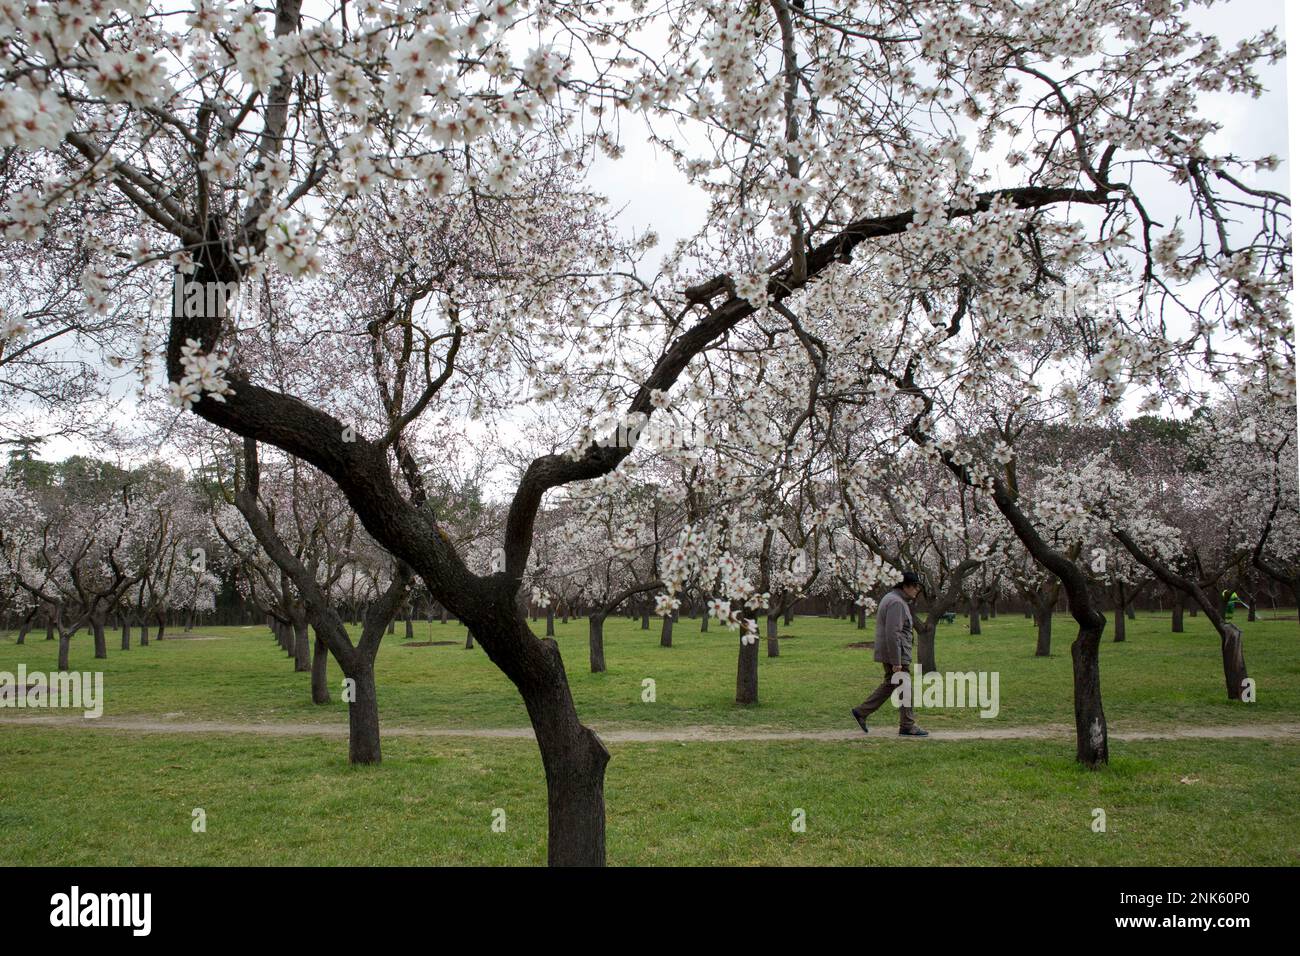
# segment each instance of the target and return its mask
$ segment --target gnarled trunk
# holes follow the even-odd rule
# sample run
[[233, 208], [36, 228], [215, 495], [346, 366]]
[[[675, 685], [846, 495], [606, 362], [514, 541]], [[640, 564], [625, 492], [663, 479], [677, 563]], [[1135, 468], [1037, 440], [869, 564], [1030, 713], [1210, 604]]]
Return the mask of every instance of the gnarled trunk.
[[1225, 680], [1229, 699], [1241, 701], [1248, 676], [1244, 655], [1242, 631], [1233, 624], [1223, 621], [1221, 636], [1221, 649]]
[[1100, 685], [1099, 646], [1105, 623], [1104, 616], [1094, 611], [1098, 623], [1091, 626], [1081, 622], [1079, 633], [1072, 645], [1077, 752], [1077, 761], [1092, 769], [1108, 762], [1108, 733], [1102, 702]]

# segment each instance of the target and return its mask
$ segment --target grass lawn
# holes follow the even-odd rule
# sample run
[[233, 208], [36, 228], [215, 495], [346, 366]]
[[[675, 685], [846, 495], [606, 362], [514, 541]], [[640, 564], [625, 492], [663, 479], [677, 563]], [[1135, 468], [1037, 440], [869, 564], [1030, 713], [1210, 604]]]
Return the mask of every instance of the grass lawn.
[[[879, 742], [867, 739], [846, 743], [614, 744], [607, 778], [608, 852], [610, 864], [763, 864], [920, 865], [1001, 864], [1300, 865], [1300, 742], [1212, 740], [1115, 743], [1110, 767], [1095, 773], [1078, 768], [1060, 741]], [[545, 844], [545, 786], [534, 745], [519, 741], [401, 739], [385, 742], [385, 762], [378, 768], [348, 768], [339, 742], [312, 737], [133, 735], [104, 731], [0, 728], [0, 827], [10, 865], [435, 864], [542, 864]], [[193, 809], [206, 811], [206, 833], [191, 832]], [[1106, 810], [1106, 833], [1092, 832], [1094, 807]], [[805, 810], [806, 832], [792, 832], [793, 812]], [[491, 829], [495, 808], [505, 810], [505, 832]]]
[[[1300, 739], [1112, 740], [1110, 766], [1092, 773], [1075, 766], [1070, 739], [898, 741], [881, 736], [841, 741], [615, 743], [606, 779], [611, 864], [1005, 864], [1300, 865]], [[78, 727], [0, 726], [0, 828], [10, 864], [541, 864], [545, 857], [545, 783], [532, 741], [459, 737], [386, 739], [381, 767], [350, 769], [341, 737], [144, 733], [97, 728], [90, 722]], [[803, 617], [786, 629], [780, 658], [760, 660], [760, 705], [733, 705], [736, 635], [680, 621], [671, 650], [627, 619], [606, 622], [607, 674], [587, 671], [585, 621], [556, 625], [580, 714], [599, 729], [649, 729], [694, 726], [827, 730], [851, 728], [846, 709], [863, 698], [879, 671], [868, 650], [846, 646], [867, 637], [849, 622]], [[87, 634], [73, 640], [72, 668], [105, 671], [106, 717], [345, 724], [345, 704], [311, 705], [307, 685], [263, 628], [196, 628], [194, 636], [121, 652], [111, 634], [108, 660], [95, 662]], [[1102, 645], [1103, 692], [1111, 730], [1300, 722], [1300, 660], [1295, 619], [1245, 624], [1246, 658], [1260, 694], [1257, 704], [1229, 703], [1224, 692], [1217, 638], [1202, 618], [1187, 618], [1187, 634], [1172, 636], [1166, 616], [1140, 615], [1124, 644]], [[455, 640], [451, 646], [403, 647], [400, 637], [387, 638], [378, 663], [381, 721], [386, 727], [526, 727], [518, 695], [480, 650], [465, 651], [460, 626], [419, 623], [416, 640]], [[1037, 660], [1030, 621], [1002, 615], [972, 638], [962, 622], [940, 628], [937, 659], [944, 670], [998, 670], [1002, 712], [986, 721], [974, 710], [920, 712], [931, 730], [1072, 724], [1068, 618], [1057, 617], [1054, 657]], [[53, 670], [57, 650], [37, 632], [21, 647], [0, 636], [0, 671]], [[657, 702], [641, 702], [643, 678], [656, 680]], [[191, 832], [193, 809], [206, 811], [206, 833]], [[1106, 811], [1106, 833], [1092, 831], [1095, 807]], [[505, 832], [491, 828], [496, 808], [505, 812]], [[807, 830], [790, 828], [801, 808]]]

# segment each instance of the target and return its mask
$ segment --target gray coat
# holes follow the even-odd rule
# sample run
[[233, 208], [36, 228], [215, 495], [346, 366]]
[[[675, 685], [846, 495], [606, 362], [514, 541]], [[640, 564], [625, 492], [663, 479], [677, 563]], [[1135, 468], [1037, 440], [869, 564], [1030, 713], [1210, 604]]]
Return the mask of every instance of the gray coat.
[[913, 619], [907, 599], [901, 589], [896, 588], [889, 591], [881, 600], [876, 613], [876, 623], [874, 647], [874, 660], [892, 665], [910, 665], [913, 640]]

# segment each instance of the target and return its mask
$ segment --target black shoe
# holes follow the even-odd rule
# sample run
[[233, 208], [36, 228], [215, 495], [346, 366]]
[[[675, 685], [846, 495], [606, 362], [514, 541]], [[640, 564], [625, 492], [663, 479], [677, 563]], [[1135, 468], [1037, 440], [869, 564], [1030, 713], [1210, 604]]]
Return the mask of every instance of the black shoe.
[[918, 727], [915, 726], [907, 730], [900, 729], [898, 733], [900, 736], [927, 737], [929, 733]]
[[857, 708], [851, 708], [851, 714], [865, 735], [870, 732], [864, 718], [859, 714]]

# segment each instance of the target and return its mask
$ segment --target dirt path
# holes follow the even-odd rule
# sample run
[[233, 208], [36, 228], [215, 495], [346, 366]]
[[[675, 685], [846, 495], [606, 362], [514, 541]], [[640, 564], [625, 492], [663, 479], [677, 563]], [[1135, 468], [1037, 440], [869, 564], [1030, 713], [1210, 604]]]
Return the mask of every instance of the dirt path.
[[[248, 734], [273, 737], [296, 736], [347, 736], [347, 726], [342, 724], [229, 722], [170, 720], [147, 717], [132, 717], [88, 719], [70, 715], [34, 715], [30, 716], [0, 716], [0, 725], [30, 725], [178, 734]], [[814, 731], [734, 728], [711, 726], [688, 726], [662, 729], [596, 729], [606, 743], [790, 741], [847, 741], [864, 739], [857, 729]], [[1300, 723], [1158, 728], [1137, 728], [1110, 732], [1111, 740], [1229, 739], [1300, 739]], [[931, 740], [992, 740], [1069, 738], [1074, 729], [1065, 723], [976, 729], [933, 730]], [[381, 730], [384, 737], [459, 737], [500, 739], [533, 739], [532, 728], [460, 728], [386, 727]], [[873, 740], [899, 740], [895, 731], [881, 728], [865, 739]]]

